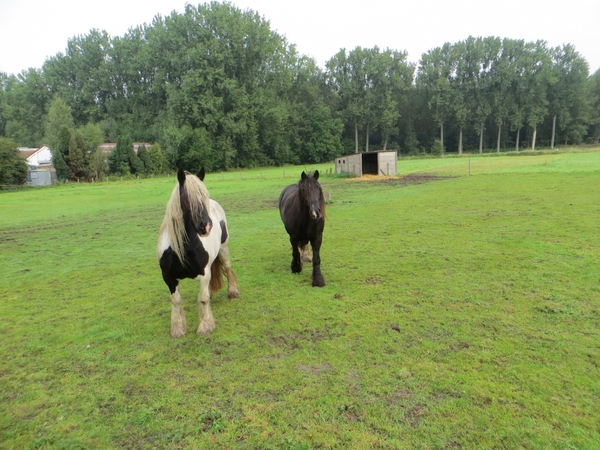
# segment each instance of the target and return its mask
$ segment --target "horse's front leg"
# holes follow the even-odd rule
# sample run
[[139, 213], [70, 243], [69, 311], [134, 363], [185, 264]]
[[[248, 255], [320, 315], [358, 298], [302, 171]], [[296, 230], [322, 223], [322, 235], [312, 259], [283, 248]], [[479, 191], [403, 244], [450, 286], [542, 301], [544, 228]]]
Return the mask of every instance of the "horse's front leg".
[[179, 338], [185, 336], [186, 332], [186, 320], [184, 310], [182, 304], [182, 299], [177, 285], [174, 290], [170, 296], [170, 300], [172, 305], [171, 324], [171, 336], [174, 338]]
[[292, 246], [292, 256], [291, 271], [294, 273], [300, 273], [302, 270], [302, 264], [301, 257], [299, 249], [299, 241], [291, 237], [290, 238], [290, 242]]
[[215, 324], [211, 309], [210, 300], [210, 292], [209, 287], [211, 276], [211, 272], [209, 266], [206, 270], [207, 275], [199, 275], [197, 278], [200, 285], [200, 290], [198, 298], [199, 314], [199, 325], [197, 331], [197, 335], [206, 334], [211, 332], [215, 329]]
[[320, 268], [321, 261], [320, 254], [320, 249], [322, 242], [322, 235], [318, 235], [315, 239], [311, 240], [312, 252], [313, 253], [312, 258], [313, 267], [312, 278], [312, 286], [317, 287], [321, 287], [325, 286], [325, 282]]

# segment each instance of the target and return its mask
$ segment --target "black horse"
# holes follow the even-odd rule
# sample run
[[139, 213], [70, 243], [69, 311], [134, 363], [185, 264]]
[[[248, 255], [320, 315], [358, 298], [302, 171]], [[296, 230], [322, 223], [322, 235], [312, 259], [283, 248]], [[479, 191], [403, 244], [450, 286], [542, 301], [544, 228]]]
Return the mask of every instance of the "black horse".
[[308, 254], [308, 243], [310, 242], [312, 249], [312, 262], [313, 266], [312, 279], [312, 286], [323, 287], [325, 283], [320, 267], [320, 250], [324, 228], [325, 212], [325, 199], [319, 182], [319, 173], [317, 169], [312, 176], [302, 172], [300, 181], [296, 184], [289, 185], [282, 192], [279, 198], [279, 209], [281, 218], [290, 237], [293, 257], [291, 267], [292, 273], [301, 273], [303, 260], [307, 262], [311, 260]]

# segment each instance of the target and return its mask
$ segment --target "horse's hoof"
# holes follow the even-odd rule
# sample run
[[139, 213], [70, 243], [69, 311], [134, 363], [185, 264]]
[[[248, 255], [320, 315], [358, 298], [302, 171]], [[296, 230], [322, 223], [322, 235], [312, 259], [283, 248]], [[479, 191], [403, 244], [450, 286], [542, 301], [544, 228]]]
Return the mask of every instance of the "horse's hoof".
[[292, 273], [301, 273], [302, 269], [302, 265], [300, 264], [298, 265], [292, 264], [291, 269]]
[[197, 334], [199, 335], [203, 335], [211, 333], [214, 329], [215, 328], [214, 325], [204, 324], [206, 323], [201, 323], [198, 328], [197, 330]]
[[171, 337], [174, 338], [181, 338], [185, 336], [186, 332], [185, 330], [171, 330]]
[[325, 286], [325, 282], [323, 277], [321, 276], [316, 276], [318, 277], [314, 277], [312, 284], [313, 287], [321, 287]]
[[231, 299], [235, 299], [239, 298], [239, 292], [229, 292], [228, 294], [228, 298]]

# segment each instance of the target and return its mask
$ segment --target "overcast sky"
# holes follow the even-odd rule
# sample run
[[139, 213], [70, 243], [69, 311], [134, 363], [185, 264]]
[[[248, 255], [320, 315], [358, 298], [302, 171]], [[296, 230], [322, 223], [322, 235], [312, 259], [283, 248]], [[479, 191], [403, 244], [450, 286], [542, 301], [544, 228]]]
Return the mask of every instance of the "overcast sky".
[[[589, 62], [591, 74], [600, 68], [600, 0], [503, 0], [499, 1], [479, 0], [430, 0], [426, 1], [376, 0], [365, 1], [347, 0], [236, 0], [231, 3], [242, 9], [253, 9], [270, 22], [272, 28], [296, 45], [299, 52], [314, 57], [320, 66], [342, 48], [350, 50], [358, 46], [370, 48], [374, 46], [407, 51], [409, 60], [416, 63], [424, 52], [448, 42], [457, 42], [470, 36], [494, 36], [534, 41], [539, 39], [546, 40], [551, 47], [569, 43]], [[111, 36], [121, 36], [131, 27], [151, 22], [156, 14], [167, 15], [174, 11], [182, 13], [186, 0], [104, 0], [100, 1], [78, 0], [0, 0], [0, 72], [17, 73], [30, 67], [41, 68], [46, 58], [64, 50], [70, 37], [87, 34], [92, 29], [106, 30]]]

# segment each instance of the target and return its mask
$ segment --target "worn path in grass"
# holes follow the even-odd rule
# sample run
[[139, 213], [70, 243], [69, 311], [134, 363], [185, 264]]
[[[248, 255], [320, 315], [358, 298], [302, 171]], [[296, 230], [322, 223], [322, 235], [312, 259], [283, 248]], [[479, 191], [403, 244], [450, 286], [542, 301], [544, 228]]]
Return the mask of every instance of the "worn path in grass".
[[[241, 285], [241, 299], [229, 301], [221, 291], [212, 299], [217, 328], [212, 335], [170, 339], [168, 291], [160, 277], [155, 254], [157, 232], [174, 178], [37, 189], [0, 194], [0, 421], [0, 448], [579, 448], [599, 448], [600, 292], [600, 152], [554, 155], [472, 158], [470, 178], [465, 173], [466, 159], [400, 160], [400, 172], [409, 178], [362, 182], [323, 175], [321, 181], [330, 198], [322, 255], [326, 288], [310, 287], [310, 269], [297, 276], [290, 273], [291, 251], [275, 206], [279, 191], [305, 168], [270, 169], [207, 175], [207, 187], [225, 208], [230, 222], [232, 259]], [[197, 327], [196, 283], [188, 279], [182, 285], [189, 331]]]

